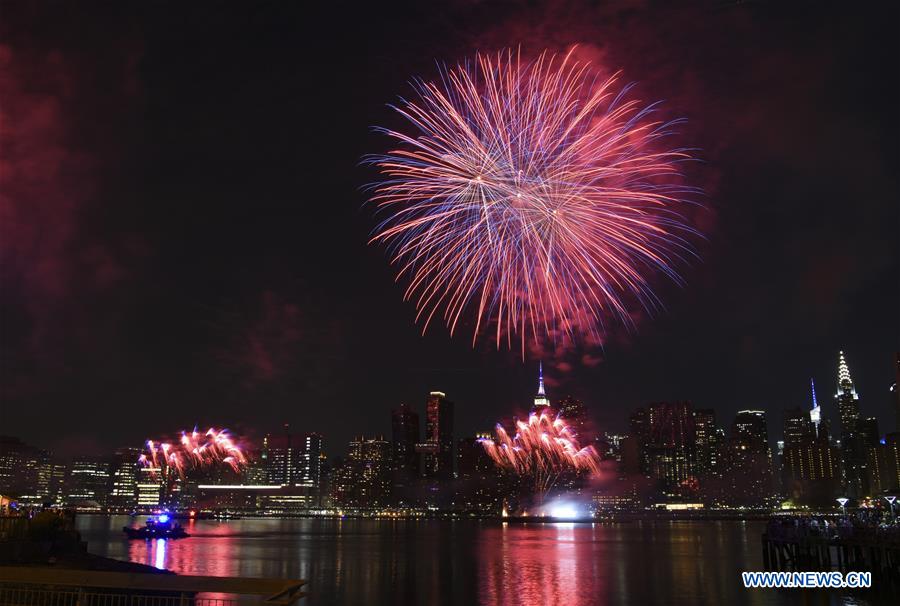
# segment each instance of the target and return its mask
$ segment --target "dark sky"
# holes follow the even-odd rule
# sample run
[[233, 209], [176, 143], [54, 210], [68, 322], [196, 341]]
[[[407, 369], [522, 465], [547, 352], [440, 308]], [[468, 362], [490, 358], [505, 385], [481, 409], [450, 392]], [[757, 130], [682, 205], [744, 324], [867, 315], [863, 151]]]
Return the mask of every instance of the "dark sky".
[[685, 399], [716, 410], [727, 427], [737, 409], [755, 406], [769, 411], [774, 440], [784, 407], [808, 404], [808, 378], [815, 377], [826, 413], [832, 415], [838, 349], [845, 350], [865, 415], [878, 415], [883, 431], [894, 429], [888, 394], [900, 332], [900, 269], [898, 265], [898, 14], [846, 4], [763, 2], [620, 3], [609, 9], [579, 2], [424, 2], [416, 8], [391, 8], [391, 3], [260, 3], [164, 2], [25, 3], [0, 1], [0, 162], [0, 342], [2, 349], [0, 431], [63, 453], [104, 450], [195, 425], [224, 425], [252, 437], [283, 424], [325, 433], [331, 454], [341, 454], [352, 434], [389, 432], [389, 408], [404, 401], [422, 408], [426, 391], [441, 388], [457, 403], [457, 434], [468, 434], [529, 405], [538, 361], [459, 338], [452, 341], [440, 324], [423, 337], [380, 248], [365, 245], [374, 221], [362, 187], [376, 176], [358, 163], [364, 154], [384, 151], [388, 142], [369, 127], [395, 121], [387, 104], [408, 93], [411, 76], [435, 77], [437, 60], [454, 63], [479, 51], [521, 46], [527, 54], [578, 44], [607, 70], [621, 69], [643, 100], [663, 99], [668, 112], [688, 119], [678, 142], [702, 149], [689, 177], [706, 191], [707, 209], [696, 218], [708, 238], [697, 243], [703, 261], [681, 268], [686, 287], [658, 286], [667, 309], [629, 333], [615, 331], [601, 351], [571, 351], [545, 362], [552, 397], [571, 393], [584, 399], [601, 429], [624, 429], [628, 410], [651, 401]]

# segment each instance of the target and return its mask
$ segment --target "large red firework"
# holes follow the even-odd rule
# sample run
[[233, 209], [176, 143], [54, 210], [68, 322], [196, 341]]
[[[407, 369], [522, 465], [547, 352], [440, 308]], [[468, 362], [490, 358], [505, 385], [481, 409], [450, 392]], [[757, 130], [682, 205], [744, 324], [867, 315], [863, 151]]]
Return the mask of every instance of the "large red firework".
[[246, 457], [235, 439], [225, 429], [219, 430], [211, 428], [205, 432], [199, 431], [195, 428], [190, 432], [182, 431], [179, 439], [170, 441], [162, 440], [158, 441], [150, 440], [146, 442], [147, 452], [140, 455], [139, 462], [143, 466], [158, 469], [165, 467], [175, 470], [183, 478], [187, 470], [218, 464], [228, 465], [236, 472], [247, 462]]
[[673, 264], [692, 249], [684, 237], [692, 231], [682, 210], [694, 190], [684, 185], [678, 167], [691, 157], [688, 150], [668, 148], [662, 142], [675, 123], [654, 118], [655, 105], [646, 106], [628, 97], [629, 87], [617, 87], [617, 76], [601, 79], [588, 63], [544, 53], [533, 61], [524, 61], [518, 53], [507, 51], [494, 55], [477, 55], [474, 63], [443, 70], [440, 82], [414, 82], [418, 98], [401, 102], [394, 108], [416, 128], [413, 134], [384, 129], [400, 146], [372, 160], [385, 178], [373, 188], [372, 200], [385, 215], [371, 241], [387, 243], [399, 278], [408, 282], [405, 298], [414, 299], [424, 330], [438, 313], [453, 333], [464, 319], [472, 321], [474, 342], [487, 325], [499, 344], [518, 335], [523, 352], [527, 338], [539, 344], [552, 334], [590, 342], [600, 341], [610, 317], [629, 324], [633, 301], [652, 311], [660, 305], [649, 284], [653, 274], [662, 273], [678, 281]]
[[593, 446], [581, 447], [573, 430], [560, 418], [553, 419], [546, 413], [536, 414], [532, 413], [527, 422], [521, 421], [516, 422], [516, 433], [511, 437], [501, 424], [496, 425], [496, 438], [480, 440], [487, 453], [499, 467], [509, 470], [532, 481], [532, 490], [541, 498], [551, 490], [556, 482], [562, 475], [570, 472], [596, 474], [600, 472], [599, 457]]

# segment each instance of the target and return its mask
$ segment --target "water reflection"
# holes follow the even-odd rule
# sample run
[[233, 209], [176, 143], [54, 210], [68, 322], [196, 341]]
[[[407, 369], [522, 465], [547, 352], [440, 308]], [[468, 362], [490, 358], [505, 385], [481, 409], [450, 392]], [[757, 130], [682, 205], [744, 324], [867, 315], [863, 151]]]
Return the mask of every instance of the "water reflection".
[[154, 566], [158, 569], [166, 569], [166, 549], [167, 539], [160, 538], [155, 540], [155, 547]]
[[531, 604], [641, 606], [694, 604], [787, 605], [801, 601], [811, 604], [842, 604], [846, 597], [831, 593], [742, 589], [739, 571], [763, 569], [758, 548], [762, 525], [725, 522], [651, 522], [611, 525], [575, 523], [526, 524], [382, 520], [248, 519], [223, 522], [204, 520], [186, 522], [191, 538], [176, 540], [128, 541], [120, 529], [131, 519], [81, 515], [77, 524], [92, 552], [187, 574], [307, 579], [309, 583], [308, 605], [388, 603], [399, 606], [416, 604], [510, 606]]

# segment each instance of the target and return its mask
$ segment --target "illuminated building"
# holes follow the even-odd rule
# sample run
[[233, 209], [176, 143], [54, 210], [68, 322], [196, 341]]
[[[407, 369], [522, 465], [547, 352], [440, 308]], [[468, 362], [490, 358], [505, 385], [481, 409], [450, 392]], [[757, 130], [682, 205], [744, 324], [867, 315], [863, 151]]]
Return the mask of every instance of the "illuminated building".
[[322, 478], [322, 466], [324, 455], [324, 441], [321, 435], [313, 432], [301, 435], [300, 446], [300, 463], [295, 486], [314, 487], [319, 488]]
[[51, 460], [49, 463], [49, 490], [48, 498], [51, 503], [56, 504], [61, 504], [64, 497], [67, 468], [66, 464], [59, 461]]
[[332, 482], [332, 495], [336, 505], [343, 507], [362, 508], [384, 507], [390, 505], [391, 493], [391, 444], [381, 437], [367, 438], [361, 436], [350, 442], [346, 459], [335, 467]]
[[319, 488], [322, 481], [322, 469], [324, 454], [324, 440], [319, 433], [304, 433], [292, 435], [288, 424], [285, 424], [283, 436], [266, 435], [262, 454], [268, 473], [268, 483], [285, 486]]
[[39, 505], [48, 500], [51, 495], [51, 485], [52, 464], [49, 453], [27, 444], [16, 438], [5, 436], [0, 436], [0, 493], [7, 495], [14, 495], [23, 503]]
[[534, 399], [533, 407], [531, 412], [533, 413], [540, 414], [544, 412], [548, 412], [550, 408], [550, 402], [546, 395], [544, 384], [542, 368], [542, 362], [539, 362], [539, 368], [538, 389]]
[[425, 443], [418, 445], [416, 450], [423, 455], [423, 473], [426, 478], [441, 480], [453, 479], [454, 453], [453, 427], [454, 417], [454, 404], [448, 400], [443, 392], [437, 391], [431, 391], [426, 400], [426, 414]]
[[694, 423], [694, 436], [697, 454], [697, 470], [699, 475], [716, 474], [719, 470], [719, 453], [720, 445], [715, 422], [715, 412], [711, 409], [695, 409], [693, 413]]
[[840, 422], [840, 438], [844, 476], [847, 495], [852, 498], [860, 498], [866, 491], [866, 481], [868, 474], [866, 470], [866, 457], [864, 439], [861, 433], [859, 398], [854, 386], [847, 363], [841, 350], [839, 355], [838, 382], [835, 397], [838, 409]]
[[111, 465], [108, 459], [100, 457], [80, 457], [74, 459], [69, 466], [66, 484], [65, 501], [66, 505], [77, 505], [105, 507], [108, 503], [111, 483]]
[[142, 509], [150, 509], [158, 507], [162, 503], [164, 482], [163, 477], [163, 469], [159, 467], [140, 467], [138, 473], [136, 487], [138, 507]]
[[260, 484], [199, 484], [197, 488], [198, 494], [198, 503], [205, 509], [224, 510], [232, 512], [263, 512], [269, 514], [305, 513], [319, 505], [318, 493], [313, 488]]
[[697, 447], [695, 431], [695, 421], [691, 404], [687, 402], [661, 402], [650, 405], [648, 414], [649, 440], [648, 451], [646, 456], [649, 474], [663, 482], [665, 490], [671, 490], [698, 474], [697, 461]]
[[267, 459], [262, 456], [262, 451], [255, 451], [247, 452], [247, 462], [239, 475], [241, 484], [252, 485], [268, 485], [269, 479]]
[[900, 491], [900, 432], [894, 432], [888, 434], [875, 445], [867, 448], [867, 471], [871, 496], [881, 493]]
[[109, 497], [109, 507], [131, 509], [137, 506], [137, 488], [139, 469], [138, 459], [142, 451], [138, 448], [122, 448], [115, 451], [110, 470], [111, 476], [111, 489]]
[[803, 408], [797, 407], [785, 411], [784, 416], [784, 444], [786, 448], [803, 444], [809, 442], [815, 437], [817, 432], [815, 426], [811, 420], [809, 414]]
[[758, 410], [742, 410], [737, 413], [731, 428], [727, 453], [727, 470], [728, 492], [724, 497], [729, 504], [737, 506], [761, 507], [766, 505], [772, 494], [773, 485], [771, 452], [768, 443], [768, 433], [765, 412]]
[[817, 401], [814, 380], [810, 378], [812, 401], [812, 407], [809, 412], [809, 419], [813, 426], [814, 433], [818, 436], [821, 419], [821, 412], [820, 407]]
[[742, 410], [737, 413], [732, 428], [732, 442], [745, 450], [758, 451], [768, 451], [768, 433], [765, 412], [758, 410]]
[[838, 386], [835, 396], [839, 412], [842, 443], [846, 436], [854, 435], [858, 430], [858, 424], [860, 416], [858, 396], [851, 378], [850, 372], [842, 351], [839, 353]]
[[638, 503], [636, 497], [633, 492], [622, 494], [613, 494], [601, 493], [593, 495], [591, 499], [597, 511], [605, 511], [628, 510], [634, 509]]
[[[798, 504], [827, 507], [832, 504], [840, 489], [840, 452], [831, 442], [823, 425], [818, 435], [814, 435], [811, 422], [810, 431], [786, 444], [782, 456], [783, 485], [788, 498]], [[787, 417], [784, 430], [788, 431]]]

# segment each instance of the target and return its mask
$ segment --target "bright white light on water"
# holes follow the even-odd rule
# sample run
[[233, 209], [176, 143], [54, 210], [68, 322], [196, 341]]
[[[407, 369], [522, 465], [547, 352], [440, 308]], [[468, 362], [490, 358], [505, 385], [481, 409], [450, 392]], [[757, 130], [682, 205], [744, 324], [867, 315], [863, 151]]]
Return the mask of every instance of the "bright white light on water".
[[158, 538], [156, 541], [156, 550], [154, 564], [155, 567], [160, 570], [165, 569], [166, 541], [166, 540], [162, 538]]
[[551, 517], [558, 519], [574, 519], [579, 517], [579, 512], [575, 505], [570, 503], [559, 503], [552, 506], [549, 512]]

